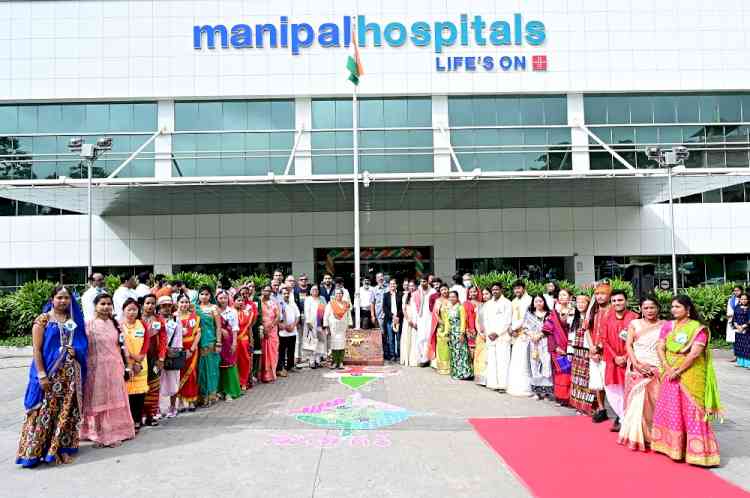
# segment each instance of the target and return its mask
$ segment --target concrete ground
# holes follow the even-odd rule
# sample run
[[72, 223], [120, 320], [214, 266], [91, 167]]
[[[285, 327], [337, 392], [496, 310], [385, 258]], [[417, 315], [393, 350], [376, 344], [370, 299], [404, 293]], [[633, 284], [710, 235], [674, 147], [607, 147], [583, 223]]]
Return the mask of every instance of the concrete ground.
[[[30, 359], [25, 354], [0, 349], [0, 496], [130, 497], [248, 496], [279, 497], [527, 497], [528, 491], [467, 423], [468, 417], [509, 417], [571, 415], [571, 411], [546, 403], [498, 394], [469, 383], [438, 376], [432, 369], [397, 368], [397, 373], [360, 388], [362, 397], [409, 409], [411, 417], [397, 424], [370, 431], [357, 431], [345, 438], [339, 430], [317, 428], [298, 421], [291, 412], [302, 407], [349, 396], [354, 392], [334, 379], [327, 378], [328, 370], [305, 370], [271, 385], [260, 385], [238, 400], [169, 420], [157, 428], [145, 428], [138, 437], [116, 449], [95, 449], [85, 442], [74, 465], [25, 470], [13, 465], [23, 411], [22, 400]], [[750, 371], [739, 369], [722, 358], [717, 360], [719, 383], [726, 414], [726, 421], [716, 428], [722, 455], [722, 466], [713, 472], [750, 490], [750, 393], [747, 388]]]

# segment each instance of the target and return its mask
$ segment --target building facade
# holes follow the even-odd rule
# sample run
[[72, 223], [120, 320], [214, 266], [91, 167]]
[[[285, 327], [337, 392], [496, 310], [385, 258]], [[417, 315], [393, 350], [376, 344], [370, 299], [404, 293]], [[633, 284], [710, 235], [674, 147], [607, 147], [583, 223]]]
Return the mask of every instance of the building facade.
[[507, 269], [538, 278], [565, 278], [579, 282], [620, 274], [630, 262], [652, 262], [669, 278], [671, 238], [666, 172], [644, 154], [645, 147], [687, 145], [691, 156], [674, 174], [675, 237], [681, 286], [725, 279], [748, 281], [750, 242], [750, 127], [750, 46], [745, 27], [750, 11], [741, 1], [712, 5], [679, 1], [629, 0], [621, 2], [446, 2], [380, 0], [355, 7], [347, 1], [13, 1], [0, 4], [3, 73], [0, 89], [0, 286], [13, 287], [36, 277], [83, 283], [88, 262], [87, 166], [67, 145], [74, 136], [91, 143], [107, 135], [114, 146], [93, 163], [93, 266], [107, 271], [214, 271], [234, 275], [282, 269], [319, 276], [326, 270], [350, 278], [353, 271], [353, 87], [345, 64], [356, 39], [364, 68], [357, 91], [362, 271], [414, 276], [429, 271], [448, 277], [458, 271]]

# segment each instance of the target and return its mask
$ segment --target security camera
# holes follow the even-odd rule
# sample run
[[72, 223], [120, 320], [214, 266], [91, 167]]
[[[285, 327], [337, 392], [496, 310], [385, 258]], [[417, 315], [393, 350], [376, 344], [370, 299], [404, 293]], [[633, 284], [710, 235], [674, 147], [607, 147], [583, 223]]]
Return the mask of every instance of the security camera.
[[657, 147], [652, 146], [647, 148], [646, 147], [645, 152], [649, 160], [658, 161], [660, 158], [661, 154], [661, 150]]
[[683, 146], [678, 146], [673, 149], [677, 160], [683, 161], [687, 159], [689, 156], [689, 151], [687, 147]]
[[108, 151], [112, 149], [112, 138], [110, 137], [102, 137], [97, 140], [96, 145], [97, 149], [105, 151]]
[[365, 188], [368, 188], [370, 185], [372, 181], [372, 179], [368, 171], [364, 171], [363, 176], [363, 184]]
[[68, 145], [68, 149], [72, 152], [78, 152], [82, 149], [83, 141], [82, 137], [75, 137], [70, 139]]

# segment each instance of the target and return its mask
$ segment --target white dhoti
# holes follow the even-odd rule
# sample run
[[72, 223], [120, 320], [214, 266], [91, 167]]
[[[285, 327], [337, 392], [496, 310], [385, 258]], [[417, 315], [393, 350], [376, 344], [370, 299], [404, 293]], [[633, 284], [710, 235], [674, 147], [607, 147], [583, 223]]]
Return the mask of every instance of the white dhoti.
[[727, 323], [726, 330], [726, 341], [729, 343], [734, 343], [735, 341], [735, 337], [736, 331], [731, 322], [731, 321]]
[[607, 402], [611, 406], [617, 417], [622, 418], [624, 414], [624, 385], [612, 384], [614, 385], [606, 385], [605, 388]]
[[511, 357], [511, 344], [506, 341], [502, 341], [500, 337], [492, 341], [488, 339], [486, 343], [486, 351], [487, 365], [485, 374], [486, 376], [486, 387], [490, 389], [499, 390], [504, 390], [508, 388], [508, 382]]
[[597, 362], [592, 359], [589, 362], [589, 389], [595, 391], [600, 391], [604, 389], [606, 363], [602, 360]]
[[432, 316], [428, 314], [426, 317], [421, 317], [417, 325], [417, 346], [419, 361], [421, 363], [425, 363], [429, 361], [428, 355], [429, 343], [432, 332]]
[[530, 380], [529, 355], [529, 340], [524, 336], [520, 336], [515, 341], [512, 347], [509, 371], [507, 393], [516, 396], [529, 396], [532, 394]]

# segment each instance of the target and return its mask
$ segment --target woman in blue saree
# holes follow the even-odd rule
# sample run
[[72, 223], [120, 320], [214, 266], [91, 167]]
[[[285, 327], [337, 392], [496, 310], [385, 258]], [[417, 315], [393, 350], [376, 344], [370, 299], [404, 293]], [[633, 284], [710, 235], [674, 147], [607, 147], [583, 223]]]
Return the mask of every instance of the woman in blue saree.
[[27, 416], [22, 427], [16, 463], [24, 467], [33, 467], [42, 462], [53, 463], [70, 463], [79, 446], [79, 429], [81, 420], [83, 396], [83, 382], [86, 376], [88, 344], [82, 312], [73, 294], [66, 287], [58, 286], [54, 290], [50, 299], [34, 322], [32, 330], [33, 356], [24, 402]]

